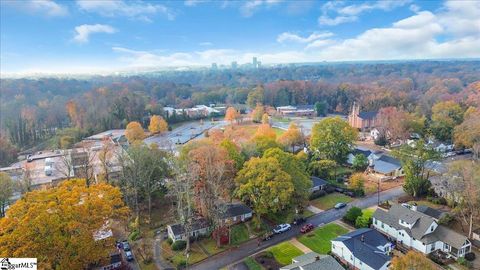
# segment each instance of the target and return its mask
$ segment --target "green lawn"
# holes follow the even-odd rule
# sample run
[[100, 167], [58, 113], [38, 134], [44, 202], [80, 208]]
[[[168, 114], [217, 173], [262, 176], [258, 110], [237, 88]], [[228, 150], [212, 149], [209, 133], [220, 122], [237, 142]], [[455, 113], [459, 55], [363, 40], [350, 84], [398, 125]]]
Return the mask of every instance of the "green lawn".
[[231, 245], [238, 245], [248, 240], [249, 238], [249, 234], [247, 226], [243, 223], [241, 223], [236, 225], [231, 228]]
[[311, 232], [298, 238], [300, 242], [311, 249], [311, 250], [320, 254], [327, 254], [331, 249], [331, 243], [330, 241], [340, 235], [344, 234], [349, 231], [345, 228], [333, 223], [331, 223], [319, 228], [318, 228]]
[[285, 131], [285, 130], [277, 128], [273, 128], [274, 132], [275, 131], [277, 138], [282, 135]]
[[366, 209], [362, 210], [362, 215], [363, 217], [372, 218], [373, 215], [375, 211], [374, 209]]
[[216, 240], [210, 237], [203, 239], [198, 242], [197, 243], [201, 245], [210, 255], [213, 255], [220, 252], [225, 250], [227, 248], [224, 246], [217, 247], [217, 245]]
[[270, 248], [269, 251], [272, 252], [272, 253], [274, 257], [277, 262], [283, 265], [287, 265], [292, 263], [292, 259], [303, 254], [303, 252], [296, 247], [294, 245], [287, 241], [279, 244]]
[[[183, 250], [181, 251], [173, 251], [168, 243], [164, 241], [163, 243], [162, 241], [162, 256], [176, 266], [186, 261], [186, 257]], [[192, 243], [189, 255], [190, 254], [188, 262], [189, 264], [193, 264], [207, 258], [207, 256], [200, 248], [197, 243]]]
[[327, 210], [334, 207], [335, 205], [336, 204], [341, 202], [346, 203], [351, 202], [353, 199], [350, 197], [340, 193], [332, 193], [325, 196], [324, 196], [311, 201], [310, 203], [314, 206], [318, 208], [323, 210]]
[[312, 216], [316, 214], [307, 209], [304, 209], [303, 214], [304, 217], [307, 218], [311, 217]]
[[264, 268], [261, 265], [256, 262], [253, 258], [249, 257], [248, 258], [244, 260], [244, 262], [247, 266], [249, 270], [261, 270]]

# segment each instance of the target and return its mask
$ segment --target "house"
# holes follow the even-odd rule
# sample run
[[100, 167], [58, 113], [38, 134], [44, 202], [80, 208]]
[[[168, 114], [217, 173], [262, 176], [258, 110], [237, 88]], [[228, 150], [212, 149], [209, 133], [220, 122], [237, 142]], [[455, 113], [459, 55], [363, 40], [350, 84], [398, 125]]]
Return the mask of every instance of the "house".
[[323, 190], [327, 187], [328, 183], [326, 180], [313, 176], [311, 176], [312, 186], [310, 189], [311, 192], [320, 191], [318, 190]]
[[303, 116], [307, 116], [311, 117], [315, 116], [315, 109], [313, 105], [299, 105], [297, 106], [281, 106], [277, 107], [277, 112], [283, 116], [294, 116], [298, 117]]
[[314, 252], [310, 252], [292, 259], [292, 264], [285, 266], [281, 267], [280, 270], [345, 270], [332, 256], [324, 255], [319, 254]]
[[373, 159], [373, 170], [374, 172], [382, 174], [386, 176], [390, 176], [395, 177], [404, 176], [405, 174], [401, 166], [401, 165], [400, 161], [390, 156], [382, 154], [379, 158], [375, 159]]
[[241, 203], [234, 203], [232, 204], [226, 204], [224, 205], [225, 209], [225, 211], [223, 215], [223, 222], [229, 224], [243, 222], [253, 217], [253, 213], [252, 209], [245, 205]]
[[357, 147], [352, 152], [348, 154], [347, 158], [347, 162], [349, 165], [353, 165], [353, 162], [355, 158], [358, 154], [360, 154], [364, 156], [368, 159], [370, 159], [373, 152], [370, 150]]
[[373, 224], [374, 228], [393, 239], [399, 244], [406, 247], [414, 249], [425, 254], [429, 254], [435, 251], [441, 251], [455, 258], [462, 257], [471, 251], [471, 243], [466, 237], [437, 223], [434, 218], [421, 212], [412, 210], [397, 204], [395, 204], [387, 211], [381, 209], [377, 209], [373, 216]]
[[[191, 225], [191, 230], [189, 234], [190, 237], [195, 237], [209, 234], [210, 228], [209, 224], [207, 220], [203, 218], [198, 218], [194, 220], [193, 221]], [[171, 238], [174, 242], [178, 240], [185, 240], [187, 236], [185, 230], [184, 226], [181, 224], [175, 224], [171, 225], [167, 225], [167, 231], [169, 238]]]
[[375, 128], [378, 124], [379, 120], [377, 118], [378, 111], [360, 112], [360, 106], [354, 102], [352, 109], [349, 115], [348, 116], [348, 121], [351, 126], [355, 128], [363, 130], [366, 129], [371, 129]]
[[437, 222], [442, 218], [448, 215], [447, 214], [447, 213], [427, 206], [421, 205], [412, 205], [411, 210], [417, 211], [427, 215], [431, 217]]
[[380, 232], [367, 228], [362, 228], [338, 237], [332, 240], [332, 254], [346, 264], [360, 270], [387, 270], [391, 262], [391, 258], [389, 255], [393, 248], [392, 243], [387, 240]]

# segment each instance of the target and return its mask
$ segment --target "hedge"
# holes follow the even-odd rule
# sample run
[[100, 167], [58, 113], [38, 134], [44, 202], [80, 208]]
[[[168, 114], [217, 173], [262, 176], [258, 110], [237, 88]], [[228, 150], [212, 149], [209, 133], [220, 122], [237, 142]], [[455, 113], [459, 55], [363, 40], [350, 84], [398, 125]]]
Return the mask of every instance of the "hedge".
[[172, 250], [176, 251], [183, 250], [186, 248], [186, 241], [182, 240], [179, 240], [175, 241], [172, 245]]

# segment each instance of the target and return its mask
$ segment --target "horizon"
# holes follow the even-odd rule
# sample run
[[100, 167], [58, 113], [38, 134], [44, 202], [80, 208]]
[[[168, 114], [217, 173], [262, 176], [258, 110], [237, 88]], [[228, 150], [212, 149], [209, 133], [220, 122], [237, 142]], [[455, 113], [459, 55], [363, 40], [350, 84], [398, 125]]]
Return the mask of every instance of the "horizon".
[[480, 19], [475, 15], [480, 13], [480, 2], [476, 1], [364, 1], [329, 2], [321, 1], [302, 1], [298, 2], [280, 1], [215, 2], [209, 1], [160, 2], [156, 1], [86, 1], [78, 0], [74, 2], [60, 1], [1, 1], [1, 30], [0, 71], [2, 78], [11, 77], [81, 75], [99, 75], [150, 70], [173, 70], [186, 67], [192, 69], [209, 67], [213, 64], [229, 66], [235, 61], [240, 65], [251, 62], [254, 56], [264, 65], [387, 61], [475, 60], [480, 57]]

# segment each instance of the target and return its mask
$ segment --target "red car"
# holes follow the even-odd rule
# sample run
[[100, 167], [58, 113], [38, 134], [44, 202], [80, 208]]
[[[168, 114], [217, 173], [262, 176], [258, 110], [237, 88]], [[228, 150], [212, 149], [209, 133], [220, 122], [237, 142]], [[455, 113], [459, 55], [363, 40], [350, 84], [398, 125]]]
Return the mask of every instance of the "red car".
[[300, 232], [302, 233], [306, 233], [314, 229], [314, 225], [310, 223], [305, 225], [301, 228]]

